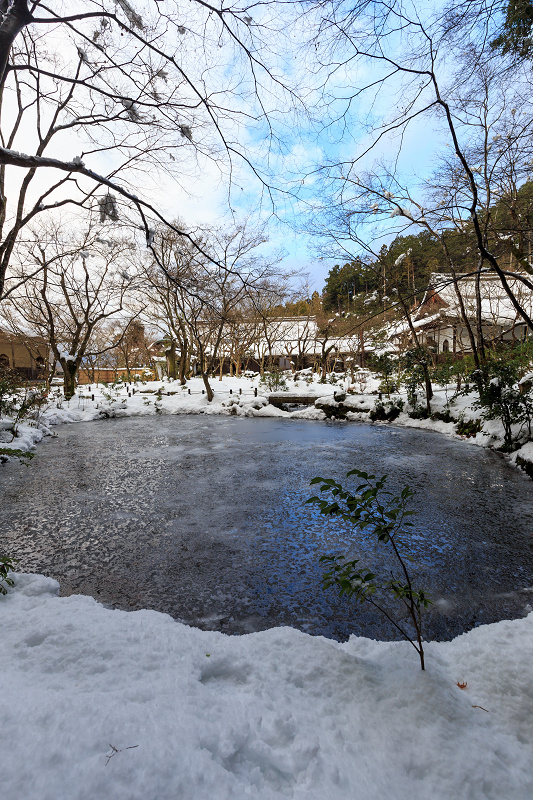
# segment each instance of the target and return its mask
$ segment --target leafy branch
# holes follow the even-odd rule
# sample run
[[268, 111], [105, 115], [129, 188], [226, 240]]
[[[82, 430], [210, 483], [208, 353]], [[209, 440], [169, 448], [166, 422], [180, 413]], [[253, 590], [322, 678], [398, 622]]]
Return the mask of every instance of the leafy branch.
[[7, 587], [13, 587], [14, 583], [13, 579], [9, 577], [9, 572], [14, 568], [14, 564], [18, 561], [9, 557], [0, 555], [0, 595], [4, 595], [7, 594]]
[[[340, 596], [353, 597], [361, 603], [368, 602], [382, 613], [406, 640], [410, 642], [419, 655], [422, 670], [424, 670], [424, 657], [421, 614], [431, 603], [424, 591], [414, 589], [407, 565], [407, 556], [400, 551], [401, 544], [398, 535], [402, 529], [413, 526], [406, 518], [415, 513], [406, 507], [414, 495], [409, 486], [404, 487], [398, 496], [384, 489], [387, 479], [386, 475], [379, 478], [357, 469], [347, 472], [347, 477], [355, 476], [363, 481], [352, 493], [332, 478], [315, 477], [310, 484], [320, 484], [320, 492], [330, 492], [334, 500], [323, 499], [315, 495], [305, 502], [318, 505], [321, 514], [340, 517], [361, 531], [371, 527], [379, 542], [390, 546], [400, 569], [400, 577], [393, 576], [390, 580], [376, 580], [377, 576], [369, 569], [359, 566], [359, 559], [349, 559], [343, 554], [322, 555], [320, 562], [330, 566], [323, 576], [323, 588], [338, 587]], [[414, 638], [401, 623], [394, 619], [375, 597], [377, 592], [391, 592], [393, 596], [403, 606], [415, 629]]]

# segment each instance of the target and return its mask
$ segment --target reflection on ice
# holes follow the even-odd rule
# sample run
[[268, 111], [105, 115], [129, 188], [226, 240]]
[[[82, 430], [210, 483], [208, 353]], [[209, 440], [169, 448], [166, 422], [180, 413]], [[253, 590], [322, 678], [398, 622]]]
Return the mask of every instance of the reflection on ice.
[[353, 632], [376, 638], [395, 638], [394, 630], [369, 608], [349, 604], [321, 590], [320, 554], [337, 550], [362, 557], [362, 564], [387, 569], [386, 553], [377, 548], [370, 532], [355, 538], [350, 529], [322, 516], [305, 502], [312, 492], [309, 482], [315, 475], [342, 477], [353, 467], [388, 476], [392, 490], [409, 483], [416, 493], [417, 514], [410, 542], [415, 578], [436, 600], [426, 631], [430, 638], [449, 638], [477, 624], [522, 614], [530, 596], [522, 590], [533, 585], [533, 553], [530, 532], [533, 515], [532, 484], [490, 452], [426, 432], [364, 425], [246, 418], [165, 416], [121, 419], [59, 427], [59, 438], [41, 446], [29, 469], [10, 463], [0, 472], [4, 498], [0, 512], [1, 547], [21, 560], [20, 569], [49, 574], [60, 581], [62, 594], [80, 592], [125, 609], [152, 607], [199, 627], [242, 633], [287, 623], [311, 633], [343, 639]]

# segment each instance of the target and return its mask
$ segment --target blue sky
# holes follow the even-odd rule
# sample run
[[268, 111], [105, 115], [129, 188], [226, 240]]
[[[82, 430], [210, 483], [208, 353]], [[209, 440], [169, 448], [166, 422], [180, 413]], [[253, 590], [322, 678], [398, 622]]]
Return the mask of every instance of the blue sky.
[[[371, 106], [367, 98], [351, 105], [349, 115], [336, 123], [326, 124], [339, 112], [355, 87], [371, 82], [379, 75], [371, 73], [368, 66], [351, 64], [337, 72], [328, 85], [331, 103], [327, 114], [318, 87], [320, 79], [312, 73], [315, 65], [312, 49], [305, 54], [299, 48], [306, 32], [295, 23], [287, 24], [278, 18], [271, 51], [265, 54], [273, 70], [288, 84], [295, 83], [310, 112], [309, 116], [294, 109], [279, 85], [266, 80], [261, 96], [280, 142], [271, 146], [268, 141], [268, 130], [257, 103], [244, 95], [251, 89], [249, 79], [237, 59], [226, 58], [226, 48], [217, 49], [210, 70], [213, 86], [241, 85], [245, 94], [230, 96], [233, 111], [225, 122], [225, 133], [242, 149], [274, 188], [272, 199], [247, 165], [236, 156], [233, 164], [232, 183], [229, 191], [227, 164], [221, 169], [217, 162], [200, 155], [197, 169], [190, 177], [147, 175], [141, 190], [170, 219], [182, 218], [191, 228], [198, 224], [230, 224], [233, 219], [246, 217], [268, 223], [271, 250], [282, 248], [287, 252], [286, 263], [288, 269], [309, 273], [312, 289], [321, 290], [329, 270], [337, 260], [323, 261], [316, 254], [313, 240], [304, 230], [305, 214], [324, 201], [315, 170], [330, 160], [351, 160], [367, 146], [369, 139], [365, 129], [370, 111], [374, 120], [386, 115], [394, 101], [392, 91]], [[428, 172], [436, 149], [442, 145], [442, 138], [421, 119], [407, 134], [403, 142], [401, 170], [412, 181]], [[59, 139], [57, 151], [49, 154], [71, 159], [84, 150], [84, 142], [72, 135]], [[195, 48], [198, 44], [194, 15], [186, 19], [187, 34], [180, 39], [180, 46], [191, 44], [190, 66], [194, 69]], [[109, 169], [108, 156], [90, 159], [89, 166], [103, 172]], [[383, 142], [376, 154], [385, 158], [393, 156], [393, 147], [389, 139]], [[268, 20], [257, 15], [270, 13], [270, 6], [254, 9], [255, 23], [270, 24]], [[23, 136], [18, 148], [25, 152], [32, 152], [31, 137]], [[188, 144], [180, 153], [191, 158], [196, 152]], [[238, 120], [238, 112], [250, 115]]]

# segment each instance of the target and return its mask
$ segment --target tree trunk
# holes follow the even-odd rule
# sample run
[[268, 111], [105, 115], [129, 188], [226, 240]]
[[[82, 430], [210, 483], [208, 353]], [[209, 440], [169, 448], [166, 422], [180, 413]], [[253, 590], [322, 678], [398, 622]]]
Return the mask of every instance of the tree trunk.
[[[428, 414], [431, 414], [431, 409], [430, 402], [433, 396], [432, 386], [428, 366], [426, 361], [422, 359], [421, 364], [424, 376], [426, 396], [426, 409]], [[415, 345], [418, 350], [422, 349], [420, 345], [416, 330], [412, 322], [411, 315], [404, 299], [400, 292], [400, 289], [398, 283], [396, 285], [397, 295], [403, 307], [407, 320]]]
[[63, 368], [64, 392], [65, 399], [69, 400], [75, 393], [76, 387], [76, 378], [78, 367], [75, 361], [62, 359], [61, 364]]
[[206, 373], [202, 367], [202, 377], [206, 391], [207, 398], [208, 402], [213, 401], [214, 393], [210, 385], [207, 373]]
[[179, 365], [179, 379], [182, 386], [186, 384], [186, 376], [188, 373], [188, 351], [187, 342], [185, 339], [182, 343], [181, 350]]
[[479, 355], [476, 341], [464, 304], [460, 290], [455, 270], [450, 260], [449, 265], [451, 270], [455, 291], [459, 304], [460, 312], [462, 320], [467, 330], [473, 355], [476, 370], [480, 368]]
[[8, 59], [12, 44], [18, 35], [32, 20], [32, 15], [28, 8], [26, 0], [13, 0], [13, 2], [2, 2], [0, 5], [0, 11], [2, 15], [2, 19], [0, 23], [0, 86], [3, 86], [7, 71]]
[[[483, 261], [480, 259], [478, 270], [475, 281], [476, 305], [476, 316], [477, 332], [479, 353], [483, 362], [486, 360], [486, 356], [484, 343], [482, 317], [481, 294], [480, 288], [481, 272]], [[479, 361], [476, 366], [479, 370]]]
[[167, 369], [169, 378], [176, 379], [177, 375], [176, 358], [176, 350], [175, 341], [172, 339], [170, 347], [165, 353], [167, 360]]
[[214, 393], [210, 385], [206, 368], [206, 360], [204, 352], [202, 346], [198, 342], [198, 348], [199, 364], [201, 375], [205, 388], [208, 402], [213, 401]]

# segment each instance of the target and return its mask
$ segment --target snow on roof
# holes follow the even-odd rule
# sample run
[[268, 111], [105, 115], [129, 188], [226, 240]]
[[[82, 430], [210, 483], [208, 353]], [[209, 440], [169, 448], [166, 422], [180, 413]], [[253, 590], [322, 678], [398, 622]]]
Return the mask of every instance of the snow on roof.
[[[410, 333], [411, 329], [407, 321], [403, 320], [392, 324], [389, 329], [389, 338], [393, 338], [401, 335]], [[420, 319], [412, 321], [413, 326], [416, 330], [439, 320], [441, 317], [440, 312], [433, 315], [424, 317]]]
[[[503, 286], [498, 276], [492, 272], [483, 272], [480, 279], [481, 311], [482, 319], [485, 324], [506, 327], [511, 326], [522, 319], [514, 307]], [[430, 277], [429, 288], [422, 304], [422, 309], [430, 296], [432, 289], [444, 303], [443, 315], [460, 317], [460, 306], [451, 274], [432, 273]], [[508, 285], [520, 304], [529, 315], [533, 315], [533, 293], [523, 282], [521, 278], [532, 280], [531, 276], [517, 274], [517, 278], [507, 276]], [[459, 273], [458, 278], [459, 289], [468, 317], [475, 317], [477, 308], [476, 295], [476, 281], [475, 276], [465, 277]]]

